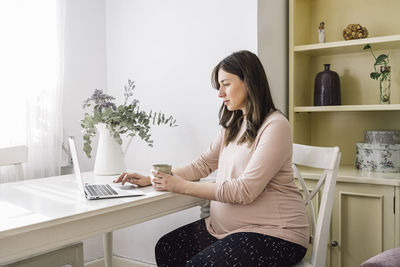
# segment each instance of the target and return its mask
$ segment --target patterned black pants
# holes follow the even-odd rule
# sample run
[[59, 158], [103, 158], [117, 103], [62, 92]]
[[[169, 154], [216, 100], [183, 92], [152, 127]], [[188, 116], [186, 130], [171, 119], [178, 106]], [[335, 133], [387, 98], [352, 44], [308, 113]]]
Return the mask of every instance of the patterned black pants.
[[306, 248], [294, 243], [289, 242], [281, 239], [257, 233], [245, 232], [235, 233], [221, 239], [217, 239], [208, 233], [206, 228], [204, 219], [203, 219], [181, 227], [163, 236], [156, 244], [155, 251], [157, 266], [167, 266], [171, 267], [188, 266], [213, 266], [217, 267], [228, 266], [241, 266], [245, 267], [256, 266], [274, 266], [278, 267], [291, 266], [301, 260], [304, 256], [306, 252]]

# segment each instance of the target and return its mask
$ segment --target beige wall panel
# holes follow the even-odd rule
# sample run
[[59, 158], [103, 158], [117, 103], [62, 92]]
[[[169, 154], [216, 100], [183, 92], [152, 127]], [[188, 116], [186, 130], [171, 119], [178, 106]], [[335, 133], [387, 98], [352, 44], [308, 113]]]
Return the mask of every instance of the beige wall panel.
[[307, 55], [296, 53], [294, 57], [294, 67], [296, 71], [294, 74], [294, 82], [293, 86], [294, 94], [294, 106], [305, 106], [312, 105], [311, 101], [313, 94], [313, 90], [310, 90], [311, 87], [313, 87], [313, 80], [310, 79], [311, 75], [311, 57]]
[[310, 0], [292, 0], [293, 4], [293, 15], [295, 23], [294, 22], [293, 29], [294, 45], [299, 45], [306, 44], [310, 43], [311, 35], [309, 29], [311, 21], [311, 9]]
[[[353, 164], [355, 167], [355, 155], [356, 151], [355, 147], [355, 143], [364, 141], [364, 130], [396, 130], [400, 129], [400, 111], [392, 111], [388, 112], [384, 111], [378, 112], [329, 112], [315, 113], [311, 114], [311, 145], [320, 146], [339, 146], [342, 153], [341, 164]], [[295, 124], [299, 123], [298, 128], [300, 128], [301, 121], [295, 123]]]
[[289, 121], [291, 125], [292, 129], [293, 127], [293, 116], [294, 98], [293, 92], [294, 70], [294, 53], [293, 55], [294, 39], [293, 26], [294, 22], [293, 17], [294, 10], [293, 7], [294, 3], [293, 0], [289, 0], [289, 8], [288, 12], [289, 18], [288, 17], [289, 22], [288, 27], [288, 80], [288, 114]]
[[[312, 81], [312, 88], [309, 88], [313, 95], [314, 80], [317, 73], [324, 70], [324, 64], [331, 64], [331, 70], [337, 72], [340, 78], [341, 90], [341, 95], [342, 105], [379, 104], [379, 82], [370, 78], [370, 73], [374, 71], [373, 64], [376, 62], [370, 52], [360, 50], [360, 53], [354, 53], [329, 56], [313, 57], [311, 64], [310, 78]], [[391, 104], [400, 104], [400, 67], [400, 49], [393, 50], [375, 51], [374, 52], [376, 56], [383, 54], [389, 54], [389, 58], [392, 71], [391, 76], [392, 83], [391, 88]], [[312, 105], [314, 103], [309, 101], [308, 105]]]
[[311, 43], [318, 43], [318, 35], [317, 31], [320, 21], [324, 21], [325, 23], [326, 42], [340, 41], [344, 40], [342, 34], [343, 29], [349, 24], [358, 23], [368, 28], [369, 33], [369, 37], [373, 37], [398, 34], [400, 33], [400, 28], [393, 26], [396, 25], [400, 25], [400, 16], [397, 14], [400, 9], [400, 1], [396, 0], [386, 0], [382, 1], [370, 0], [311, 0], [311, 22], [308, 31], [312, 32], [311, 39]]
[[293, 136], [293, 142], [296, 143], [301, 144], [310, 145], [311, 139], [310, 130], [309, 130], [311, 126], [310, 123], [311, 114], [305, 113], [294, 113], [295, 119], [291, 122], [293, 122], [293, 129], [292, 129], [295, 134]]

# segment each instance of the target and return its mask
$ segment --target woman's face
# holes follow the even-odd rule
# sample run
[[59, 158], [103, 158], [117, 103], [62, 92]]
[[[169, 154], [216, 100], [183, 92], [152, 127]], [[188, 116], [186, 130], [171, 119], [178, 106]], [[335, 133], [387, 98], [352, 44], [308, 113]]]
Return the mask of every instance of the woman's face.
[[229, 111], [242, 110], [244, 115], [246, 113], [245, 111], [247, 100], [247, 90], [244, 82], [237, 76], [233, 74], [227, 72], [222, 69], [221, 68], [218, 72], [219, 92], [218, 96], [223, 99], [223, 101]]

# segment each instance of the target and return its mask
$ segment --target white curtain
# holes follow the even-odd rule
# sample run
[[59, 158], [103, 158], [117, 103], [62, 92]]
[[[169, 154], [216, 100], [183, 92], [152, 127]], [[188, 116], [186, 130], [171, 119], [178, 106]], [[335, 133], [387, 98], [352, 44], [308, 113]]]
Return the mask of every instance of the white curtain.
[[[0, 135], [0, 147], [5, 147], [24, 144], [28, 145], [29, 153], [28, 162], [25, 169], [25, 178], [33, 178], [58, 175], [60, 170], [62, 133], [62, 118], [61, 109], [63, 70], [64, 4], [63, 0], [0, 0], [0, 7]], [[0, 171], [0, 183], [15, 180], [12, 168], [3, 167]]]

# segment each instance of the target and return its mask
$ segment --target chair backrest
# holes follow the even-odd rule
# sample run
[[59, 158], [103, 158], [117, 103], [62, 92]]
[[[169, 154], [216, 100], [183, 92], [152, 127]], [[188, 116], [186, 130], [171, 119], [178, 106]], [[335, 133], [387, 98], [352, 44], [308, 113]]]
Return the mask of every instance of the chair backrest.
[[0, 148], [0, 166], [14, 165], [16, 169], [16, 177], [19, 178], [24, 178], [24, 174], [22, 166], [22, 163], [27, 162], [28, 158], [28, 147], [26, 146], [13, 146], [15, 147]]
[[[295, 144], [293, 146], [293, 151], [292, 164], [294, 172], [302, 188], [305, 200], [305, 204], [308, 209], [311, 226], [311, 237], [310, 241], [312, 245], [312, 255], [309, 263], [313, 266], [325, 266], [329, 235], [330, 223], [334, 197], [334, 193], [341, 154], [338, 147], [319, 147]], [[324, 170], [313, 190], [312, 190], [310, 194], [304, 180], [297, 166], [300, 165]], [[322, 186], [323, 186], [319, 209], [317, 218], [316, 216], [312, 200], [320, 190]]]

